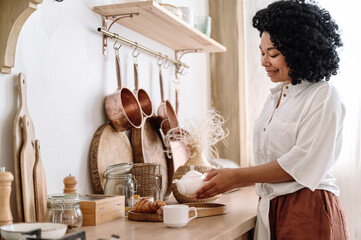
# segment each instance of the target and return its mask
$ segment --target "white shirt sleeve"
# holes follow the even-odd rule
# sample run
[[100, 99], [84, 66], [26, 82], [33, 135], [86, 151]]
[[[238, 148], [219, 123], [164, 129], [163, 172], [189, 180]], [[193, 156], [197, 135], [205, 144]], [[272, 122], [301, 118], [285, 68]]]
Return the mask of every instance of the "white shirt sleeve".
[[345, 110], [335, 89], [330, 85], [325, 85], [317, 91], [307, 111], [302, 118], [298, 127], [296, 143], [289, 151], [278, 158], [277, 160], [281, 167], [299, 183], [304, 186], [314, 191], [326, 175], [331, 169], [334, 163], [334, 160], [338, 158], [341, 146], [341, 135]]

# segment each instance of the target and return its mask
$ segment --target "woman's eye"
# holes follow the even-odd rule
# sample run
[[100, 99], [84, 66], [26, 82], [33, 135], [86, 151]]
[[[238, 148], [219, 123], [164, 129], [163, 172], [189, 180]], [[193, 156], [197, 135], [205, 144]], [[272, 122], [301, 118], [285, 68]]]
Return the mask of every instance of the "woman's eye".
[[280, 54], [276, 54], [274, 55], [270, 55], [270, 57], [274, 58], [278, 56]]
[[261, 56], [264, 56], [266, 54], [262, 53], [261, 52]]

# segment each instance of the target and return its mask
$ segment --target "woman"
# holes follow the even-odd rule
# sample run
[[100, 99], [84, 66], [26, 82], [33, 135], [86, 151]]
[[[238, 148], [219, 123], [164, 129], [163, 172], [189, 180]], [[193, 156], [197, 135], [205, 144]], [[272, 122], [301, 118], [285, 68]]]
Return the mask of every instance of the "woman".
[[342, 138], [342, 131], [345, 109], [335, 88], [327, 82], [331, 76], [337, 73], [339, 59], [336, 49], [342, 45], [337, 25], [325, 9], [320, 9], [317, 5], [303, 1], [291, 0], [276, 2], [257, 12], [253, 19], [253, 26], [259, 30], [261, 38], [260, 46], [261, 62], [272, 82], [278, 83], [269, 96], [259, 117], [256, 121], [254, 131], [254, 157], [256, 166], [245, 168], [211, 170], [205, 180], [206, 184], [196, 192], [195, 199], [208, 198], [235, 188], [255, 184], [256, 191], [260, 198], [257, 214], [257, 222], [255, 232], [255, 239], [263, 240], [270, 239], [334, 239], [341, 240], [349, 238], [346, 221], [338, 199], [339, 190], [331, 173], [332, 168], [340, 153]]

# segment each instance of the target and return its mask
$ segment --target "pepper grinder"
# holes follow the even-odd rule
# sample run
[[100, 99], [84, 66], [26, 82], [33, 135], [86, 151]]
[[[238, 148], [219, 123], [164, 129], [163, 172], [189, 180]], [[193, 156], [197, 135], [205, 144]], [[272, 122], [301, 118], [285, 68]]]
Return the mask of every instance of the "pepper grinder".
[[63, 193], [67, 193], [76, 194], [77, 192], [76, 186], [78, 182], [77, 178], [75, 176], [71, 176], [71, 174], [68, 175], [70, 176], [65, 177], [63, 181], [64, 185]]
[[10, 201], [11, 185], [14, 178], [13, 174], [10, 172], [5, 172], [5, 167], [1, 167], [0, 170], [0, 226], [13, 223], [13, 219], [10, 207]]

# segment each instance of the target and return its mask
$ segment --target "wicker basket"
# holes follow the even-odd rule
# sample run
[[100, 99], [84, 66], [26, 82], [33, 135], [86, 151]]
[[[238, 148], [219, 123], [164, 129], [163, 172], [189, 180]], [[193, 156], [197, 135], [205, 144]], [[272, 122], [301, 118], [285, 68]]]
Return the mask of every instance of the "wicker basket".
[[[180, 193], [179, 192], [175, 183], [172, 183], [171, 188], [172, 188], [173, 194], [176, 199], [179, 203], [199, 202], [212, 202], [218, 199], [219, 195], [209, 198], [200, 199], [196, 201], [191, 197], [184, 195]], [[190, 166], [183, 165], [185, 166], [180, 166], [174, 174], [173, 177], [172, 181], [176, 179], [181, 179], [183, 175], [185, 175], [189, 170], [190, 172]], [[205, 173], [206, 171], [211, 169], [213, 167], [205, 166], [194, 166], [194, 170], [199, 171], [197, 172]]]
[[134, 176], [137, 182], [137, 188], [136, 193], [142, 197], [146, 197], [153, 196], [155, 200], [163, 200], [164, 193], [164, 189], [162, 189], [162, 164], [144, 163], [134, 163], [131, 172]]

